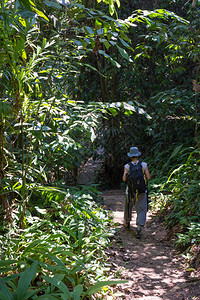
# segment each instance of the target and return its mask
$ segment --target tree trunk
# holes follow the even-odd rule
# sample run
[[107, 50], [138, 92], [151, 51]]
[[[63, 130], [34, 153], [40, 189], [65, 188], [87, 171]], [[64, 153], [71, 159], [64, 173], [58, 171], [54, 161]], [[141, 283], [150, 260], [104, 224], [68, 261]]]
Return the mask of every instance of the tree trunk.
[[100, 79], [101, 88], [102, 96], [102, 100], [103, 102], [107, 102], [109, 98], [108, 96], [105, 80], [103, 76], [100, 74], [103, 74], [102, 66], [99, 54], [97, 52], [96, 55], [97, 63]]
[[[5, 163], [4, 144], [5, 143], [4, 134], [4, 122], [2, 117], [1, 116], [0, 123], [0, 203], [1, 209], [3, 213], [3, 217], [4, 221], [8, 222], [12, 222], [12, 218], [11, 211], [12, 213], [11, 207], [9, 203], [7, 195], [2, 193], [2, 192], [4, 188], [4, 181]], [[3, 112], [3, 108], [2, 106], [2, 110]]]

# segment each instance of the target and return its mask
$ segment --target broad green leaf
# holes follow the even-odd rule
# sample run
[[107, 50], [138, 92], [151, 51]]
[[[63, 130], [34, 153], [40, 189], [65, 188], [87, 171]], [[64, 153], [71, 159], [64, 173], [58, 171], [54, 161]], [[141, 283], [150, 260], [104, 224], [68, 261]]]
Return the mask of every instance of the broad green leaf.
[[63, 8], [57, 3], [53, 1], [45, 0], [44, 1], [44, 3], [49, 7], [53, 7], [59, 9]]
[[83, 286], [80, 284], [76, 286], [75, 287], [73, 291], [73, 299], [75, 300], [79, 300], [82, 298], [80, 298], [83, 291]]
[[53, 255], [49, 255], [48, 253], [48, 257], [53, 261], [51, 262], [56, 262], [58, 266], [59, 265], [62, 267], [66, 268], [65, 264], [57, 257]]
[[11, 264], [15, 264], [19, 262], [16, 260], [1, 260], [0, 263], [0, 267], [6, 266], [10, 266]]
[[133, 62], [132, 59], [131, 59], [126, 51], [127, 50], [125, 50], [122, 48], [118, 46], [117, 47], [120, 53], [124, 58], [130, 62]]
[[41, 214], [45, 215], [47, 212], [47, 210], [46, 209], [42, 209], [36, 206], [35, 207], [36, 211], [37, 211]]
[[115, 0], [118, 6], [119, 8], [120, 6], [120, 1], [119, 0]]
[[28, 245], [23, 252], [23, 257], [25, 254], [25, 252], [26, 254], [29, 250], [34, 248], [34, 247], [42, 242], [44, 242], [40, 239], [36, 240], [35, 240]]
[[83, 296], [84, 297], [88, 295], [91, 295], [99, 291], [103, 286], [112, 285], [127, 283], [129, 281], [125, 280], [117, 280], [115, 281], [102, 281], [98, 282], [95, 284], [84, 293]]
[[130, 43], [131, 43], [131, 41], [129, 37], [122, 31], [120, 33], [121, 38], [126, 41]]
[[104, 28], [101, 28], [97, 30], [97, 34], [100, 36], [104, 34]]
[[54, 286], [58, 288], [58, 290], [62, 291], [65, 295], [65, 296], [69, 298], [65, 298], [67, 299], [71, 299], [70, 296], [71, 298], [70, 293], [68, 287], [60, 280], [54, 277], [49, 277], [42, 275], [41, 277], [47, 282], [54, 285]]
[[112, 46], [116, 46], [117, 45], [117, 41], [113, 41], [109, 40], [109, 42]]
[[95, 253], [96, 251], [96, 249], [95, 249], [86, 255], [85, 256], [85, 262], [88, 262]]
[[35, 262], [33, 262], [31, 266], [22, 273], [21, 272], [17, 288], [17, 300], [23, 300], [24, 298], [25, 293], [26, 293], [29, 286], [31, 282], [35, 276], [36, 274], [38, 263], [36, 260]]
[[63, 229], [69, 233], [75, 240], [77, 240], [76, 236], [72, 230], [66, 226], [65, 227], [65, 223], [64, 221], [62, 228]]
[[76, 39], [72, 39], [73, 42], [78, 46], [82, 46], [82, 42], [81, 41]]
[[58, 271], [61, 271], [62, 274], [64, 274], [68, 273], [68, 269], [67, 271], [66, 267], [64, 267], [56, 265], [52, 265], [45, 263], [39, 262], [39, 265], [45, 269], [53, 272], [54, 273]]
[[109, 0], [109, 11], [111, 15], [113, 15], [115, 11], [115, 9], [114, 5], [113, 0]]
[[85, 31], [91, 35], [94, 35], [94, 31], [93, 28], [92, 28], [88, 26], [84, 26]]
[[177, 146], [174, 150], [171, 155], [171, 158], [175, 157], [180, 151], [183, 146], [182, 144], [178, 146]]
[[6, 285], [0, 277], [0, 299], [3, 300], [13, 300], [13, 297], [10, 291]]
[[118, 115], [118, 111], [114, 108], [111, 108], [110, 106], [109, 110], [113, 116], [117, 116]]
[[71, 251], [59, 249], [59, 251], [57, 247], [56, 248], [54, 254], [58, 254], [66, 256], [73, 257], [74, 255], [75, 254]]
[[48, 17], [41, 11], [40, 11], [34, 7], [31, 8], [39, 15], [39, 16], [48, 21], [49, 21]]
[[124, 46], [129, 49], [133, 50], [133, 48], [121, 38], [119, 37], [120, 40], [123, 45]]
[[107, 77], [103, 75], [94, 67], [92, 65], [86, 64], [77, 63], [78, 65], [85, 66], [92, 69], [93, 70], [100, 74], [102, 75], [100, 76]]
[[95, 21], [95, 27], [97, 30], [101, 28], [102, 26], [102, 22], [100, 22], [97, 18]]
[[107, 40], [104, 40], [103, 43], [105, 45], [106, 49], [109, 49], [111, 45], [110, 44]]
[[107, 54], [106, 55], [105, 51], [101, 50], [99, 50], [99, 53], [103, 55], [110, 60], [112, 64], [118, 68], [122, 67], [121, 66], [121, 65], [112, 58]]

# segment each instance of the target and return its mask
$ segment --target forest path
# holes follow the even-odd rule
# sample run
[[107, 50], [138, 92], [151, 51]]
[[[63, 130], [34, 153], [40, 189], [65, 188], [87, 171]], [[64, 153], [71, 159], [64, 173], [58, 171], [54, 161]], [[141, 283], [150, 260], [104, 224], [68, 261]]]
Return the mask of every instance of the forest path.
[[[148, 300], [200, 300], [200, 280], [194, 282], [182, 266], [183, 258], [177, 255], [171, 245], [167, 242], [166, 238], [167, 232], [163, 227], [159, 218], [156, 218], [148, 211], [146, 224], [142, 232], [142, 236], [141, 240], [136, 239], [135, 212], [133, 212], [133, 218], [131, 222], [131, 229], [126, 229], [123, 225], [123, 220], [125, 193], [123, 190], [112, 190], [108, 191], [103, 191], [102, 195], [104, 199], [105, 209], [112, 213], [115, 223], [118, 223], [116, 233], [110, 247], [106, 250], [112, 267], [113, 277], [115, 278], [118, 273], [122, 279], [128, 280], [128, 283], [116, 286], [113, 290], [114, 296], [108, 296], [106, 300], [125, 300], [139, 299]], [[92, 157], [84, 166], [78, 177], [78, 183], [88, 185], [92, 184], [95, 178], [95, 173], [100, 167], [101, 159], [93, 161]]]
[[114, 222], [118, 223], [117, 228], [117, 232], [114, 238], [113, 243], [107, 251], [108, 257], [113, 269], [113, 273], [119, 273], [122, 278], [128, 280], [128, 283], [116, 286], [113, 290], [118, 293], [118, 296], [109, 296], [106, 300], [115, 299], [129, 299], [164, 300], [174, 300], [178, 299], [185, 300], [200, 300], [200, 289], [199, 282], [192, 282], [181, 265], [182, 258], [176, 254], [171, 245], [167, 242], [166, 237], [167, 233], [157, 218], [155, 218], [149, 211], [147, 218], [147, 222], [142, 232], [142, 236], [141, 240], [136, 239], [135, 212], [133, 212], [133, 218], [130, 229], [126, 229], [123, 225], [123, 220], [124, 202], [125, 198], [124, 191], [120, 190], [111, 190], [109, 191], [104, 191], [103, 194], [105, 209], [111, 211], [114, 218]]

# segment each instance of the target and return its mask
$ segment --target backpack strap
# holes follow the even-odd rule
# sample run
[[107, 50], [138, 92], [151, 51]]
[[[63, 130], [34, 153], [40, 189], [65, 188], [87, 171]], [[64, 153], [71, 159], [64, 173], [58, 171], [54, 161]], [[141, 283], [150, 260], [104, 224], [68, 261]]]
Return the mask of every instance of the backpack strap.
[[142, 161], [139, 160], [138, 164], [140, 164], [142, 168], [142, 171], [144, 175], [145, 184], [147, 185], [147, 180], [145, 174], [144, 169], [142, 165]]
[[142, 161], [140, 159], [138, 162], [138, 166], [139, 164], [142, 168], [143, 174], [144, 172], [144, 170], [142, 166]]
[[[138, 163], [135, 165], [141, 165], [142, 169], [143, 174], [144, 173], [144, 169], [143, 169], [141, 160], [138, 160]], [[130, 162], [128, 164], [130, 168], [133, 164], [131, 163], [133, 162]], [[130, 170], [129, 171], [130, 173]]]

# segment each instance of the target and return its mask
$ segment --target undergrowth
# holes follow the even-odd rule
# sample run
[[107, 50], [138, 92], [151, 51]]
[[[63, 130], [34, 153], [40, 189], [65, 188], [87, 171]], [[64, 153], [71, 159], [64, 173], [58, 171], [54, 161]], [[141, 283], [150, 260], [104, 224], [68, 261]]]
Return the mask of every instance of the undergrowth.
[[200, 225], [199, 221], [200, 209], [200, 166], [199, 151], [192, 151], [184, 163], [179, 164], [178, 167], [174, 168], [170, 175], [165, 179], [155, 180], [152, 184], [152, 209], [164, 217], [164, 224], [168, 231], [168, 236], [173, 242], [176, 249], [191, 261], [196, 258], [193, 256], [199, 256], [200, 244]]
[[41, 199], [39, 204], [26, 211], [26, 219], [24, 219], [24, 229], [19, 229], [18, 225], [19, 219], [19, 212], [16, 207], [13, 211], [13, 216], [14, 222], [12, 227], [8, 228], [0, 237], [1, 258], [0, 265], [0, 300], [29, 299], [29, 300], [40, 299], [90, 299], [91, 295], [95, 294], [101, 290], [101, 300], [108, 291], [106, 286], [123, 282], [109, 278], [109, 266], [106, 262], [106, 256], [104, 250], [109, 243], [110, 238], [114, 232], [110, 231], [110, 225], [111, 219], [108, 214], [94, 201], [94, 191], [86, 193], [86, 189], [73, 191], [68, 191], [44, 187], [40, 188]]

